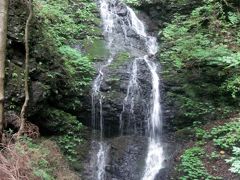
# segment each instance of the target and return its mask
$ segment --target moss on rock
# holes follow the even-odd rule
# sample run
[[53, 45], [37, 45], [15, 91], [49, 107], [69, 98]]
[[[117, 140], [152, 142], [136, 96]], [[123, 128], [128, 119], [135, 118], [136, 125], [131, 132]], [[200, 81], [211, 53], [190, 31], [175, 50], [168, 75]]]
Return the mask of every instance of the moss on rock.
[[126, 62], [130, 60], [130, 54], [127, 52], [121, 52], [117, 54], [114, 59], [111, 65], [109, 66], [111, 70], [117, 69], [118, 68], [124, 64]]
[[105, 41], [101, 39], [97, 38], [93, 38], [87, 37], [87, 38], [83, 40], [83, 48], [86, 53], [91, 59], [96, 60], [105, 60], [108, 56], [108, 51], [105, 47]]

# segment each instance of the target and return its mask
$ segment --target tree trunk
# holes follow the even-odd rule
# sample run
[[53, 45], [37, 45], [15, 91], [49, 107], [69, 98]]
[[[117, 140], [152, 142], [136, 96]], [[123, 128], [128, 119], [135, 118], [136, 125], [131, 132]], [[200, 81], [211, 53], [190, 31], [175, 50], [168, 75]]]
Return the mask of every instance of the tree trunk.
[[5, 70], [5, 65], [6, 53], [7, 35], [7, 23], [8, 5], [8, 0], [0, 0], [0, 142], [2, 142], [2, 135], [5, 124], [4, 115], [4, 88]]
[[25, 51], [26, 49], [25, 58], [25, 70], [24, 81], [25, 99], [24, 103], [21, 110], [20, 118], [21, 124], [18, 133], [18, 139], [22, 134], [24, 130], [25, 122], [25, 117], [28, 104], [29, 98], [29, 63], [29, 30], [30, 22], [32, 18], [33, 13], [32, 10], [32, 0], [30, 0], [25, 3], [27, 4], [29, 11], [29, 15], [26, 23], [25, 30]]

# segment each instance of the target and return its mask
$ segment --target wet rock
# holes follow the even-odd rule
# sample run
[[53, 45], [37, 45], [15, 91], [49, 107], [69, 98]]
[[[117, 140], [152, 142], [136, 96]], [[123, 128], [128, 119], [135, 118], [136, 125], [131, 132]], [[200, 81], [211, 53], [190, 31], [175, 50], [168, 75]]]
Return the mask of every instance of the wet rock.
[[124, 6], [119, 6], [117, 10], [117, 14], [120, 16], [126, 16], [128, 13], [127, 8]]
[[169, 175], [169, 169], [168, 168], [164, 168], [162, 169], [161, 169], [155, 178], [155, 180], [165, 180], [169, 179], [168, 173]]
[[[37, 112], [41, 109], [43, 108], [46, 96], [45, 96], [49, 90], [49, 86], [47, 86], [38, 81], [33, 81], [31, 84], [31, 97], [32, 97], [30, 101], [31, 105], [30, 108], [31, 106], [31, 114], [33, 114]], [[42, 103], [42, 107], [41, 105]]]
[[111, 145], [109, 161], [108, 166], [107, 164], [106, 175], [107, 179], [126, 180], [137, 180], [141, 179], [143, 168], [144, 170], [146, 152], [147, 148], [147, 140], [145, 137], [137, 136], [121, 136], [123, 137], [118, 137], [111, 140]]
[[[120, 124], [119, 123], [120, 115], [123, 110], [123, 104], [128, 90], [129, 80], [131, 76], [132, 66], [132, 59], [130, 62], [126, 61], [123, 65], [117, 66], [117, 69], [113, 69], [109, 68], [101, 87], [102, 94], [104, 98], [103, 101], [103, 115], [105, 126], [105, 133], [109, 135], [118, 134], [119, 132], [119, 128]], [[124, 129], [124, 133], [129, 134], [127, 133], [138, 132], [143, 135], [142, 130], [146, 120], [147, 119], [148, 109], [147, 105], [150, 98], [151, 86], [152, 88], [151, 82], [148, 81], [151, 77], [150, 73], [144, 60], [140, 59], [137, 61], [138, 67], [138, 74], [137, 81], [139, 81], [139, 88], [138, 92], [140, 94], [134, 100], [135, 105], [133, 110], [135, 115], [131, 117], [129, 115], [129, 111], [127, 110], [121, 114], [125, 122]], [[126, 109], [131, 109], [127, 104]]]

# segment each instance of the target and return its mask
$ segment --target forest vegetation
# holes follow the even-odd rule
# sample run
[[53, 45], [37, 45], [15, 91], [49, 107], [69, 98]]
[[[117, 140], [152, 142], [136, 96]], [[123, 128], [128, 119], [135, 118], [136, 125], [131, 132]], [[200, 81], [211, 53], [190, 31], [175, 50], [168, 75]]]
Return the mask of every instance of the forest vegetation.
[[[70, 180], [81, 179], [84, 158], [88, 151], [90, 135], [90, 120], [87, 115], [90, 108], [87, 104], [92, 83], [97, 74], [96, 64], [104, 60], [109, 52], [104, 46], [102, 23], [99, 12], [98, 3], [94, 0], [0, 0], [0, 138], [1, 142], [0, 161], [0, 179], [10, 179], [14, 180], [29, 179], [41, 179], [45, 180], [62, 179]], [[240, 175], [240, 51], [240, 0], [123, 0], [139, 14], [143, 13], [151, 19], [152, 33], [157, 34], [160, 49], [155, 59], [161, 66], [161, 89], [164, 115], [166, 116], [164, 129], [174, 140], [174, 146], [180, 147], [174, 155], [168, 177], [172, 179], [190, 180], [195, 179], [238, 179]], [[118, 63], [113, 64], [109, 67], [114, 71], [129, 59], [129, 55], [124, 52], [117, 55]], [[113, 87], [119, 79], [113, 76], [109, 81]]]

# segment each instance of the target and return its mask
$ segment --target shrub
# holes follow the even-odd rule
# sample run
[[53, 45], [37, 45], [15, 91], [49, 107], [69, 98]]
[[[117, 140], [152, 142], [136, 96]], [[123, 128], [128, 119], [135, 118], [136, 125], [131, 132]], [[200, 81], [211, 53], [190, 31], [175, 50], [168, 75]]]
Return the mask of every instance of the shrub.
[[68, 46], [61, 46], [59, 50], [62, 55], [63, 55], [64, 63], [64, 68], [68, 75], [67, 78], [68, 83], [71, 88], [71, 91], [78, 92], [80, 96], [84, 92], [80, 91], [82, 90], [91, 82], [92, 78], [91, 78], [94, 72], [94, 70], [91, 62], [88, 57], [84, 56], [81, 55], [80, 52]]
[[205, 153], [203, 149], [200, 147], [193, 147], [191, 148], [186, 150], [181, 157], [181, 162], [178, 168], [181, 173], [183, 173], [183, 175], [179, 178], [182, 180], [202, 179], [206, 179], [210, 180], [217, 179], [222, 179], [218, 177], [214, 177], [208, 174], [207, 170], [205, 168], [203, 163], [201, 159]]
[[226, 162], [230, 163], [231, 165], [230, 171], [234, 173], [240, 174], [240, 148], [238, 147], [233, 147], [233, 157], [230, 157], [232, 158], [226, 160]]
[[210, 134], [212, 137], [214, 144], [222, 148], [227, 150], [231, 150], [234, 146], [236, 146], [240, 144], [240, 138], [239, 140], [240, 134], [240, 121], [238, 120], [239, 121], [234, 121], [221, 126], [216, 127], [211, 130]]
[[182, 15], [180, 14], [175, 14], [173, 21], [166, 26], [160, 34], [163, 41], [160, 51], [160, 61], [164, 67], [163, 77], [170, 86], [168, 90], [170, 95], [168, 99], [172, 99], [178, 110], [176, 115], [188, 122], [198, 119], [208, 120], [225, 117], [231, 112], [235, 111], [240, 97], [239, 84], [239, 48], [240, 14], [236, 8], [226, 8], [224, 1], [214, 0], [209, 1], [204, 0], [197, 8], [193, 9], [191, 13]]

